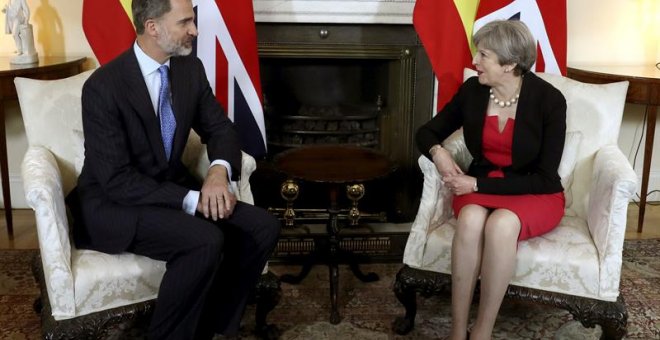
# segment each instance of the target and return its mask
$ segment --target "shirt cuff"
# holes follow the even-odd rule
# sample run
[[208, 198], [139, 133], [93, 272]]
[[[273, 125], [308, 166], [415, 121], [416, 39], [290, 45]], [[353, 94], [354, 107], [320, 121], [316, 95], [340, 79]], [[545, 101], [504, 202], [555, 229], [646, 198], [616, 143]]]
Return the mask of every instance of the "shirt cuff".
[[223, 160], [215, 160], [210, 164], [209, 168], [215, 165], [222, 165], [227, 169], [228, 179], [230, 182], [232, 177], [232, 172], [230, 164], [227, 161]]
[[183, 205], [183, 210], [190, 215], [195, 215], [196, 210], [197, 208], [197, 204], [199, 201], [200, 191], [192, 190], [191, 189], [185, 197], [184, 196]]

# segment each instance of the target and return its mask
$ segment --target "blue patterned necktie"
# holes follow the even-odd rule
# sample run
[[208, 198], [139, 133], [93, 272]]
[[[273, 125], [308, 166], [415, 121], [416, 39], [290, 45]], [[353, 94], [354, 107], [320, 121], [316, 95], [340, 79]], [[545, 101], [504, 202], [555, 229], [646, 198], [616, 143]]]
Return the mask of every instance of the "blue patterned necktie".
[[158, 70], [161, 77], [161, 84], [159, 96], [159, 113], [161, 133], [162, 138], [167, 159], [169, 160], [171, 155], [173, 139], [176, 127], [176, 122], [171, 104], [168, 74], [168, 66], [162, 65]]

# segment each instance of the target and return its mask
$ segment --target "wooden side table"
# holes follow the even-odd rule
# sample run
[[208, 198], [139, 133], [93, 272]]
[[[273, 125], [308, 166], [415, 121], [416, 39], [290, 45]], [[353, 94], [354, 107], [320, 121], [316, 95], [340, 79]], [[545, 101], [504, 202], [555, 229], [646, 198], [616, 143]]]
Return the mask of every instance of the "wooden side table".
[[654, 142], [654, 138], [658, 107], [660, 103], [660, 70], [653, 64], [637, 66], [605, 66], [581, 65], [567, 68], [567, 76], [578, 81], [601, 84], [626, 80], [630, 82], [626, 98], [627, 103], [641, 104], [646, 106], [646, 114], [647, 118], [643, 168], [637, 233], [642, 233], [643, 227], [649, 178]]
[[0, 171], [7, 230], [10, 239], [13, 239], [13, 233], [12, 210], [9, 181], [5, 123], [5, 116], [4, 107], [5, 101], [17, 99], [16, 90], [14, 84], [14, 77], [24, 77], [38, 79], [56, 79], [69, 77], [82, 72], [85, 57], [41, 57], [36, 64], [15, 65], [10, 63], [10, 57], [0, 57]]
[[[277, 156], [274, 163], [277, 169], [287, 175], [289, 179], [282, 185], [282, 196], [286, 198], [288, 202], [283, 218], [288, 226], [295, 218], [295, 211], [291, 206], [297, 196], [298, 188], [296, 181], [323, 183], [327, 188], [330, 201], [329, 206], [325, 211], [327, 218], [326, 230], [328, 238], [327, 247], [318, 256], [323, 258], [327, 264], [329, 269], [331, 308], [330, 323], [335, 324], [341, 322], [337, 306], [338, 272], [339, 258], [345, 257], [349, 259], [352, 271], [361, 281], [368, 282], [378, 280], [378, 275], [374, 273], [364, 274], [360, 272], [353, 253], [341, 249], [338, 234], [342, 227], [340, 221], [345, 222], [349, 225], [357, 225], [359, 219], [366, 215], [358, 209], [358, 202], [365, 192], [363, 183], [385, 177], [396, 169], [394, 163], [389, 160], [387, 156], [372, 149], [343, 145], [313, 145], [289, 150]], [[308, 261], [298, 276], [284, 276], [280, 279], [284, 282], [298, 283], [308, 274], [314, 261]], [[343, 188], [352, 203], [350, 209], [341, 209], [338, 205], [338, 197]]]

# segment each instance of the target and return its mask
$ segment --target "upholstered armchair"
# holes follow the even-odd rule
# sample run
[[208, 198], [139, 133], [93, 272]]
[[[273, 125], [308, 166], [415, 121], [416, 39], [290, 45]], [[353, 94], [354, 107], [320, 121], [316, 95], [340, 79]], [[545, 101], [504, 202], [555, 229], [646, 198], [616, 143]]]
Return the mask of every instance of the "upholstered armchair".
[[[35, 306], [41, 311], [43, 337], [50, 339], [102, 339], [112, 325], [141, 316], [148, 315], [152, 310], [165, 269], [165, 263], [129, 253], [111, 255], [95, 251], [77, 249], [70, 239], [69, 224], [64, 199], [74, 186], [83, 164], [84, 152], [80, 99], [83, 84], [92, 71], [88, 71], [69, 78], [51, 81], [16, 78], [15, 82], [29, 146], [22, 164], [22, 176], [27, 204], [35, 211], [40, 255], [35, 261], [34, 271], [41, 288], [41, 297]], [[255, 297], [257, 305], [257, 332], [267, 332], [266, 315], [278, 303], [280, 291], [279, 280], [266, 267], [257, 287]], [[189, 139], [183, 161], [198, 175], [205, 174], [209, 164], [205, 146], [201, 144], [199, 136], [193, 134]], [[241, 181], [233, 188], [239, 200], [253, 204], [249, 179], [256, 166], [255, 159], [243, 153]]]
[[[604, 339], [621, 339], [626, 333], [627, 313], [624, 301], [619, 291], [627, 208], [630, 199], [637, 187], [637, 177], [627, 159], [617, 145], [617, 141], [628, 83], [624, 82], [601, 85], [585, 84], [558, 75], [538, 74], [563, 93], [567, 101], [567, 131], [564, 151], [559, 169], [566, 198], [565, 215], [556, 229], [545, 235], [520, 242], [518, 247], [516, 270], [506, 294], [507, 298], [530, 301], [554, 306], [567, 310], [586, 327], [602, 326]], [[403, 258], [404, 265], [397, 275], [393, 291], [406, 309], [405, 316], [394, 321], [395, 332], [405, 334], [413, 328], [416, 311], [416, 292], [427, 297], [451, 289], [451, 249], [456, 221], [451, 208], [452, 194], [444, 185], [433, 163], [421, 155], [419, 165], [424, 175], [423, 193], [418, 213], [412, 225]], [[463, 141], [462, 134], [459, 130], [443, 143], [464, 170], [468, 167], [471, 157]]]

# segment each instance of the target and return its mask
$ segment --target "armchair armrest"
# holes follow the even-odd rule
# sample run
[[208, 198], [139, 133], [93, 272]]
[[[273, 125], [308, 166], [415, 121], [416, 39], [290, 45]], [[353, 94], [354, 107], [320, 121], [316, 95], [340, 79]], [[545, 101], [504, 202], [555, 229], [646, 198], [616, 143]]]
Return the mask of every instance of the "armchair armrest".
[[473, 159], [473, 158], [466, 146], [463, 135], [463, 130], [459, 129], [443, 141], [443, 147], [448, 150], [454, 160], [465, 173], [467, 171]]
[[[424, 176], [424, 181], [422, 195], [418, 212], [413, 222], [404, 253], [403, 263], [415, 267], [420, 267], [421, 265], [427, 238], [430, 233], [452, 217], [453, 213], [451, 206], [453, 195], [445, 186], [436, 168], [434, 163], [423, 155], [418, 158], [419, 166]], [[443, 147], [448, 150], [454, 159], [461, 168], [465, 170], [468, 168], [472, 158], [464, 142], [462, 130], [458, 130], [443, 142]]]
[[55, 158], [49, 150], [41, 146], [30, 146], [23, 159], [21, 173], [27, 203], [35, 212], [39, 245], [47, 290], [54, 313], [59, 311], [64, 315], [75, 315], [75, 306], [73, 276], [71, 268], [71, 247], [61, 175]]
[[599, 254], [600, 266], [600, 292], [618, 292], [622, 260], [622, 251], [625, 234], [628, 202], [635, 192], [637, 185], [637, 177], [628, 160], [616, 145], [606, 145], [597, 152], [595, 156], [593, 171], [593, 181], [589, 195], [587, 223], [594, 242]]
[[253, 195], [251, 190], [250, 181], [250, 177], [256, 169], [256, 162], [254, 158], [248, 154], [242, 151], [241, 177], [237, 184], [237, 190], [234, 191], [237, 193], [237, 199], [243, 202], [248, 203], [253, 205], [254, 203]]

